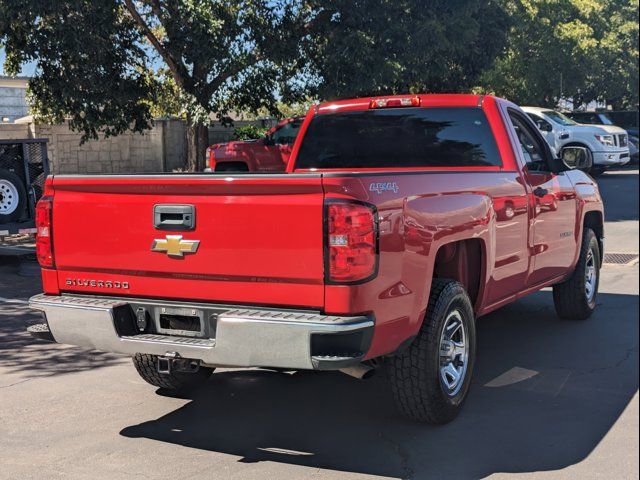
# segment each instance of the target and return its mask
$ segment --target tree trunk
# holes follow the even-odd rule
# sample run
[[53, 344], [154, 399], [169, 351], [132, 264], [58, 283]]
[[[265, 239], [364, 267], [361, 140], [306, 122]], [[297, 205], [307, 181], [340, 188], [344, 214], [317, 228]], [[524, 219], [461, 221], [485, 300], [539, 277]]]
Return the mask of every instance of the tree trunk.
[[188, 121], [187, 128], [187, 158], [186, 169], [190, 172], [202, 172], [206, 166], [205, 152], [208, 145], [208, 126], [203, 124], [193, 124]]

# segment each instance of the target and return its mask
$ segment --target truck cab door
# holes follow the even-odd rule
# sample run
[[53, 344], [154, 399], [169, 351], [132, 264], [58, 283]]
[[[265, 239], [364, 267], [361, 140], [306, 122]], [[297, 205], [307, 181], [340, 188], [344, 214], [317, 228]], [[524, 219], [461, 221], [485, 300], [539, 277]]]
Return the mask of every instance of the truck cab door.
[[533, 286], [558, 277], [565, 274], [574, 262], [579, 234], [576, 230], [577, 220], [577, 201], [573, 185], [565, 173], [554, 174], [549, 167], [549, 149], [545, 148], [544, 140], [531, 121], [524, 115], [514, 110], [509, 110], [509, 117], [517, 136], [520, 148], [517, 153], [520, 159], [525, 185], [528, 191], [530, 210], [530, 237], [529, 246], [532, 259], [527, 285]]
[[262, 161], [263, 165], [269, 168], [263, 168], [263, 170], [277, 171], [285, 169], [295, 141], [299, 127], [301, 122], [294, 120], [277, 127], [265, 137], [266, 153], [265, 157]]
[[257, 171], [276, 171], [280, 170], [280, 159], [279, 146], [275, 144], [274, 133], [268, 133], [263, 139], [259, 140], [260, 145], [255, 145], [252, 149]]

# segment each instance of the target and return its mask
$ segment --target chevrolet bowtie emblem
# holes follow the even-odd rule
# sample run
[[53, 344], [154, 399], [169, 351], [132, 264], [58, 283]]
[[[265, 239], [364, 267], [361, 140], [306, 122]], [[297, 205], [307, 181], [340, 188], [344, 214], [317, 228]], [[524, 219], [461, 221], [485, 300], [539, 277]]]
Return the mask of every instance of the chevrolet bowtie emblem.
[[168, 235], [163, 239], [154, 239], [151, 248], [152, 251], [165, 253], [169, 256], [182, 258], [185, 253], [196, 253], [200, 242], [199, 240], [183, 240], [182, 235]]

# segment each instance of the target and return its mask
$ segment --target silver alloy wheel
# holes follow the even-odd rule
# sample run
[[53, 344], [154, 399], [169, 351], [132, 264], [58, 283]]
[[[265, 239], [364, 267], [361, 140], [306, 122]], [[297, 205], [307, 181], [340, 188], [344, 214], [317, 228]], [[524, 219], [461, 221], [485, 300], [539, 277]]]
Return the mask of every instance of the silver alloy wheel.
[[585, 291], [586, 297], [588, 302], [592, 302], [595, 295], [597, 282], [597, 269], [595, 263], [595, 258], [594, 254], [593, 249], [589, 249], [586, 260], [585, 271]]
[[439, 376], [442, 387], [446, 394], [450, 396], [455, 396], [460, 390], [464, 382], [468, 363], [468, 348], [467, 341], [468, 337], [462, 315], [458, 310], [454, 310], [447, 316], [440, 340], [439, 350], [440, 354], [440, 359]]
[[4, 179], [0, 179], [0, 215], [8, 215], [14, 212], [18, 208], [19, 200], [19, 196], [17, 187], [13, 183], [9, 181]]

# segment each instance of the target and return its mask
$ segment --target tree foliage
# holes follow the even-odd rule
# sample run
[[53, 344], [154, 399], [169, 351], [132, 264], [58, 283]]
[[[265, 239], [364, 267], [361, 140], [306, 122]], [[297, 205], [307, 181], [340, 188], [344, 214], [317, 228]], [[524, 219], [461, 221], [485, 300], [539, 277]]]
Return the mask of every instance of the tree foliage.
[[317, 78], [316, 93], [322, 99], [403, 92], [464, 92], [475, 85], [481, 72], [492, 63], [497, 53], [503, 49], [508, 20], [504, 11], [494, 0], [436, 0], [428, 2], [417, 0], [311, 0], [308, 4], [310, 19], [306, 25], [307, 41], [303, 43], [313, 72]]
[[183, 99], [184, 93], [178, 86], [168, 70], [163, 68], [155, 72], [151, 71], [150, 74], [154, 79], [156, 86], [156, 92], [153, 99], [150, 103], [152, 118], [167, 117], [186, 118], [185, 100]]
[[250, 124], [234, 128], [233, 140], [251, 140], [260, 138], [264, 136], [268, 129], [257, 125]]
[[71, 128], [82, 131], [86, 138], [96, 138], [99, 130], [109, 137], [131, 128], [137, 132], [147, 128], [151, 118], [148, 101], [153, 100], [153, 86], [147, 74], [145, 54], [140, 45], [141, 38], [131, 19], [123, 15], [121, 9], [113, 2], [3, 0], [0, 4], [0, 42], [4, 44], [6, 55], [5, 69], [11, 74], [19, 73], [22, 62], [37, 61], [37, 70], [29, 85], [33, 109], [41, 116], [55, 124], [68, 119]]
[[289, 32], [295, 31], [291, 24], [297, 17], [293, 3], [286, 0], [263, 1], [257, 0], [230, 1], [164, 0], [58, 0], [3, 0], [0, 4], [0, 40], [7, 52], [6, 68], [11, 73], [18, 72], [21, 63], [35, 61], [38, 66], [30, 87], [37, 111], [50, 120], [68, 119], [71, 127], [83, 132], [85, 138], [95, 138], [98, 134], [115, 135], [129, 128], [140, 131], [150, 125], [152, 104], [168, 91], [149, 73], [156, 57], [162, 61], [180, 93], [180, 100], [192, 128], [189, 132], [189, 169], [202, 169], [206, 144], [206, 127], [212, 115], [221, 122], [228, 122], [230, 111], [266, 109], [276, 113], [277, 93], [285, 89], [290, 77], [299, 67], [296, 46]]
[[522, 104], [555, 106], [561, 97], [572, 99], [576, 106], [595, 100], [605, 101], [618, 107], [638, 105], [638, 0], [518, 0], [505, 3], [512, 22], [505, 51], [497, 59], [493, 67], [484, 74], [481, 84], [488, 90]]
[[0, 42], [7, 54], [5, 67], [9, 73], [17, 73], [24, 62], [36, 62], [37, 68], [29, 88], [36, 112], [52, 122], [69, 121], [70, 127], [83, 133], [85, 139], [148, 128], [156, 115], [178, 115], [188, 119], [189, 169], [202, 169], [207, 142], [206, 127], [213, 119], [227, 124], [232, 113], [286, 116], [304, 111], [311, 98], [325, 100], [352, 96], [406, 92], [460, 92], [474, 90], [494, 92], [518, 102], [554, 106], [561, 94], [580, 103], [600, 98], [620, 107], [638, 104], [638, 0], [323, 0], [55, 0], [0, 0]]
[[588, 91], [590, 97], [603, 101], [615, 108], [638, 108], [639, 98], [639, 33], [638, 12], [639, 4], [638, 0], [616, 0], [607, 2], [604, 10], [603, 17], [608, 20], [601, 33], [599, 42], [600, 46], [597, 65], [588, 80]]

